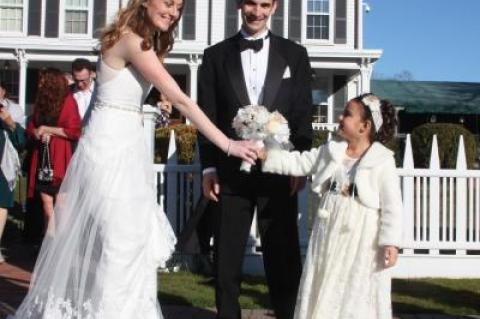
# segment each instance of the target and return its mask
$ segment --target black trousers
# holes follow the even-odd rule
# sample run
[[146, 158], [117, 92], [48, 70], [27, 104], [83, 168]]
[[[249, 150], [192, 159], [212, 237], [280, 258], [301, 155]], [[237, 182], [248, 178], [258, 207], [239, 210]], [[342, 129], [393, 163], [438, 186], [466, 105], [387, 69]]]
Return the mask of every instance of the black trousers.
[[268, 179], [256, 178], [250, 179], [241, 193], [221, 193], [220, 200], [219, 215], [216, 219], [217, 227], [215, 234], [217, 271], [216, 282], [216, 303], [218, 314], [217, 319], [241, 319], [241, 312], [238, 300], [242, 275], [242, 267], [246, 244], [248, 239], [255, 208], [257, 208], [257, 223], [262, 244], [264, 267], [272, 305], [277, 319], [292, 319], [294, 311], [301, 271], [301, 261], [299, 245], [297, 221], [297, 197], [289, 195], [289, 178], [276, 176]]

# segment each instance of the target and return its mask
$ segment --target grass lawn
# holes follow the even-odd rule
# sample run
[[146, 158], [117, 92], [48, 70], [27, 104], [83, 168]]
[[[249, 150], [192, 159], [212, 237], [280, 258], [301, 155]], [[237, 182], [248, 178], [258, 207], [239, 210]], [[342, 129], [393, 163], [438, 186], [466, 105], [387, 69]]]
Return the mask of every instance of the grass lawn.
[[[480, 279], [425, 279], [405, 280], [395, 279], [392, 286], [393, 292], [393, 311], [398, 314], [410, 314], [429, 313], [455, 315], [480, 314]], [[159, 297], [162, 304], [187, 305], [203, 308], [215, 308], [213, 279], [206, 277], [186, 272], [164, 273], [159, 275]], [[247, 276], [242, 285], [240, 302], [242, 307], [246, 309], [265, 308], [270, 308], [267, 289], [264, 278]]]
[[[427, 279], [403, 280], [395, 279], [392, 284], [393, 296], [393, 309], [396, 314], [410, 314], [431, 313], [453, 315], [480, 314], [480, 279]], [[158, 295], [162, 304], [181, 305], [189, 305], [201, 308], [214, 308], [214, 286], [211, 278], [186, 272], [179, 272], [175, 273], [159, 273], [159, 290]], [[270, 308], [268, 293], [264, 278], [258, 277], [245, 276], [241, 289], [240, 303], [243, 309]], [[17, 206], [17, 210], [13, 210], [9, 213], [7, 226], [4, 241], [20, 239], [20, 231], [23, 227], [23, 214]]]

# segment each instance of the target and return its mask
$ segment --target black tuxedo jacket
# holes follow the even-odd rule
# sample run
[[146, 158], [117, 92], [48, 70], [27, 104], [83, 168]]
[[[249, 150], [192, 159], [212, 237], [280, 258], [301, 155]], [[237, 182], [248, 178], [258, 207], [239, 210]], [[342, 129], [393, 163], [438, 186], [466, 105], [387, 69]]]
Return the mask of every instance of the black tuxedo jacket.
[[[311, 148], [312, 128], [311, 69], [307, 53], [305, 48], [289, 40], [270, 34], [270, 43], [268, 64], [264, 87], [264, 96], [263, 103], [270, 111], [277, 110], [285, 116], [289, 123], [291, 134], [291, 140], [296, 150], [302, 151]], [[234, 36], [206, 49], [204, 54], [199, 76], [198, 103], [214, 124], [229, 137], [233, 139], [239, 139], [232, 127], [232, 121], [240, 107], [252, 104], [249, 99], [245, 82], [238, 43], [243, 36], [239, 33]], [[202, 168], [215, 167], [220, 178], [224, 182], [235, 180], [246, 174], [239, 172], [240, 159], [229, 157], [201, 135], [199, 141]], [[284, 76], [287, 66], [290, 70], [290, 76]]]

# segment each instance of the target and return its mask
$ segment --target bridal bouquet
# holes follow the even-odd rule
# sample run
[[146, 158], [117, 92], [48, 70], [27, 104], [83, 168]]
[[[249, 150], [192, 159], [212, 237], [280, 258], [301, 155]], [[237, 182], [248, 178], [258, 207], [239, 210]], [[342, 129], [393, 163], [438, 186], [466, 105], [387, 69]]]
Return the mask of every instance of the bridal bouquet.
[[[246, 140], [255, 140], [259, 148], [264, 147], [268, 150], [273, 148], [291, 150], [291, 144], [289, 140], [290, 134], [290, 130], [288, 126], [288, 122], [279, 111], [269, 112], [264, 106], [258, 105], [248, 105], [239, 109], [233, 120], [232, 126], [235, 130], [238, 136]], [[243, 161], [241, 165], [240, 170], [247, 172], [251, 172], [251, 165], [247, 162]]]

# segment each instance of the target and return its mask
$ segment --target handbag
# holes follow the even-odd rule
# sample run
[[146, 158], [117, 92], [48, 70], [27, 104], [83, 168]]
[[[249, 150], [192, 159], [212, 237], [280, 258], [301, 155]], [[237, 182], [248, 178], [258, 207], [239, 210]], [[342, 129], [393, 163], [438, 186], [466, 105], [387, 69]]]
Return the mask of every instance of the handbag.
[[50, 159], [49, 150], [49, 143], [48, 142], [42, 144], [42, 158], [39, 166], [37, 172], [37, 178], [39, 181], [48, 183], [53, 181], [53, 171]]
[[4, 147], [3, 154], [0, 165], [0, 169], [4, 176], [7, 182], [8, 186], [11, 192], [15, 188], [17, 180], [17, 176], [19, 172], [21, 167], [19, 158], [17, 150], [14, 147], [7, 134], [4, 130], [5, 142]]

